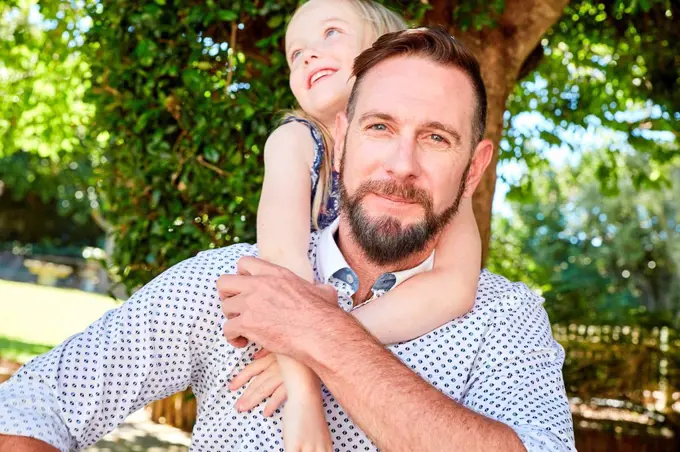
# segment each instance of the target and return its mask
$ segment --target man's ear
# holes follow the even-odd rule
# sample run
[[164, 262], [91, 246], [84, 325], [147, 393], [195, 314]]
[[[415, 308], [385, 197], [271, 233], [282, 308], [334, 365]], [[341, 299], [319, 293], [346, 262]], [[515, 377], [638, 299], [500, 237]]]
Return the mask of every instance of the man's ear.
[[346, 133], [347, 133], [348, 123], [347, 117], [345, 112], [341, 111], [336, 115], [335, 130], [334, 142], [333, 157], [333, 169], [338, 173], [340, 169], [340, 165], [345, 137]]
[[467, 179], [464, 197], [471, 197], [479, 184], [483, 175], [491, 160], [493, 155], [493, 143], [488, 139], [483, 139], [476, 147], [473, 154], [470, 168]]

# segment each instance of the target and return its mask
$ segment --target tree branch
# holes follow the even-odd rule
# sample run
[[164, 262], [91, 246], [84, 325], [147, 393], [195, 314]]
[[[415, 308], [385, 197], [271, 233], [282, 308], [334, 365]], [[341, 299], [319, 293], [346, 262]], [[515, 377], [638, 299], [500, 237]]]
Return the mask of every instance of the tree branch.
[[450, 26], [453, 18], [454, 4], [454, 0], [433, 0], [425, 2], [431, 4], [431, 9], [426, 12], [424, 19], [424, 24], [431, 26], [439, 25], [446, 26]]
[[197, 160], [200, 164], [224, 177], [228, 177], [229, 173], [210, 163], [206, 161], [205, 160], [202, 155], [197, 156]]

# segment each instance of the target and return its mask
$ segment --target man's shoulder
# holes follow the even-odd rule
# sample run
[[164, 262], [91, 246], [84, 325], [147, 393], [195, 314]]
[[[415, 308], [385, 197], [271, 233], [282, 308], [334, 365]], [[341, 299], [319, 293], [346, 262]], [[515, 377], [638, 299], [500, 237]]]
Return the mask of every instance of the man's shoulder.
[[[186, 260], [190, 262], [212, 270], [221, 274], [230, 273], [235, 273], [237, 264], [239, 259], [246, 256], [258, 257], [260, 253], [256, 244], [240, 243], [224, 247], [206, 250], [198, 252], [193, 258]], [[312, 263], [315, 263], [319, 236], [319, 232], [313, 231], [311, 234], [309, 246], [309, 256]]]
[[476, 298], [475, 309], [491, 314], [495, 317], [503, 317], [511, 315], [519, 311], [541, 309], [544, 301], [544, 298], [532, 290], [524, 282], [513, 282], [502, 276], [483, 269], [480, 273]]
[[191, 259], [216, 271], [223, 273], [235, 273], [237, 264], [239, 259], [246, 256], [252, 256], [256, 257], [259, 255], [257, 246], [252, 244], [244, 243], [240, 243], [224, 247], [201, 251]]

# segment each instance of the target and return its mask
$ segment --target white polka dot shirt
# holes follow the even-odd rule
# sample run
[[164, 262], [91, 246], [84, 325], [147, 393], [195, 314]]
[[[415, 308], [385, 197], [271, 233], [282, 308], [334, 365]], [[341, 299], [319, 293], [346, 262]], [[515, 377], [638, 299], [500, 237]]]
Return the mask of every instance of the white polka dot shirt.
[[[150, 403], [191, 386], [198, 400], [198, 415], [192, 438], [191, 451], [283, 451], [281, 411], [269, 419], [262, 415], [263, 404], [250, 412], [238, 413], [233, 406], [243, 390], [229, 391], [229, 381], [247, 365], [258, 348], [254, 343], [240, 350], [229, 345], [222, 335], [221, 325], [224, 321], [215, 280], [224, 273], [234, 273], [239, 257], [257, 255], [257, 247], [244, 244], [202, 252], [162, 273], [123, 304], [49, 352], [31, 361], [6, 383], [0, 385], [0, 433], [34, 437], [65, 451], [88, 447], [123, 422], [127, 415]], [[417, 339], [388, 347], [403, 363], [449, 397], [482, 414], [511, 426], [529, 451], [575, 451], [572, 421], [562, 378], [563, 349], [553, 339], [542, 300], [522, 284], [512, 283], [499, 276], [481, 271], [475, 307], [470, 312]], [[356, 275], [344, 262], [329, 229], [313, 236], [309, 251], [318, 278], [336, 286], [341, 308], [352, 310], [352, 296], [357, 287]], [[327, 388], [323, 388], [324, 408], [335, 451], [373, 451], [377, 449], [359, 427], [355, 425]], [[427, 261], [414, 271], [382, 275], [373, 287], [377, 297], [409, 276], [432, 266]]]

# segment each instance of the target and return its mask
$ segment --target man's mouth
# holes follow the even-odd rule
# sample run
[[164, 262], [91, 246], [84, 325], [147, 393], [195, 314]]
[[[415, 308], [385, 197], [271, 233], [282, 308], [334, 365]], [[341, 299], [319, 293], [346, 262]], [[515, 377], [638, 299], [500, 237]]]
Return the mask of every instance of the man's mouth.
[[384, 193], [374, 193], [375, 195], [396, 203], [409, 204], [413, 204], [417, 203], [417, 201], [410, 199], [395, 196], [383, 194]]
[[311, 88], [315, 83], [321, 79], [330, 75], [334, 74], [338, 70], [328, 68], [324, 68], [311, 73], [308, 79], [308, 88]]

